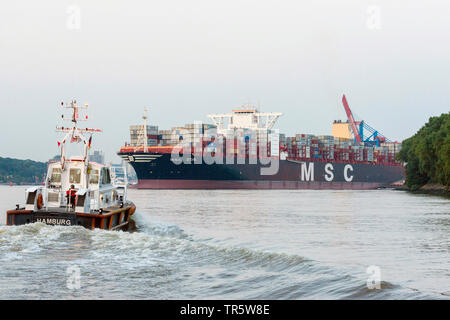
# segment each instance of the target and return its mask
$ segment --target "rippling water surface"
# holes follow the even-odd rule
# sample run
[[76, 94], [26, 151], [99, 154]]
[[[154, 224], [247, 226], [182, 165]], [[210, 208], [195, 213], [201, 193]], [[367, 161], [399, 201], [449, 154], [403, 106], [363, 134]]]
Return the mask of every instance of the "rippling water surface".
[[[444, 198], [389, 190], [363, 191], [286, 191], [262, 190], [258, 191], [234, 190], [189, 191], [175, 190], [130, 190], [129, 198], [135, 202], [138, 209], [135, 215], [138, 231], [133, 233], [83, 229], [82, 227], [54, 227], [37, 224], [22, 226], [4, 226], [6, 209], [12, 209], [16, 203], [23, 203], [25, 187], [0, 186], [0, 299], [107, 299], [337, 299], [450, 299], [450, 201]], [[379, 267], [382, 289], [368, 289], [366, 282], [370, 275], [366, 271], [369, 266]], [[71, 273], [66, 272], [69, 267], [80, 268], [80, 289], [68, 289]]]

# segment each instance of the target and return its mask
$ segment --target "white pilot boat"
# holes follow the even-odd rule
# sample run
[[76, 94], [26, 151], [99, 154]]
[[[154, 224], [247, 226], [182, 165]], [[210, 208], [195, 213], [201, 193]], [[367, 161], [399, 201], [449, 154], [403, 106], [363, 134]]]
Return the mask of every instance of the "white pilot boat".
[[[58, 132], [67, 133], [62, 141], [58, 143], [61, 153], [60, 160], [48, 162], [47, 175], [45, 186], [30, 187], [26, 191], [26, 202], [24, 208], [16, 204], [16, 209], [7, 211], [6, 218], [7, 225], [20, 225], [37, 222], [53, 225], [60, 225], [69, 226], [78, 225], [92, 229], [97, 228], [109, 230], [128, 230], [132, 222], [131, 218], [137, 207], [126, 199], [126, 185], [113, 184], [110, 168], [102, 164], [89, 161], [89, 151], [94, 133], [102, 131], [98, 129], [78, 128], [78, 121], [87, 120], [87, 115], [82, 117], [81, 112], [87, 109], [88, 105], [78, 106], [74, 100], [67, 105], [61, 104], [63, 108], [72, 109], [72, 115], [70, 119], [62, 118], [70, 121], [74, 124], [70, 128], [61, 127], [57, 128]], [[83, 143], [84, 155], [66, 158], [66, 143]], [[89, 140], [84, 135], [90, 135]]]

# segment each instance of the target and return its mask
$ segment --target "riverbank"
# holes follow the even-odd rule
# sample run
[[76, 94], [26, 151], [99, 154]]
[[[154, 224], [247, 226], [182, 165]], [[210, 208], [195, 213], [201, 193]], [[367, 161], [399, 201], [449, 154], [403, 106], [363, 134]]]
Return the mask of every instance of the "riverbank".
[[431, 183], [425, 185], [414, 191], [409, 189], [406, 185], [402, 185], [395, 188], [397, 190], [406, 191], [411, 192], [417, 194], [428, 194], [439, 195], [447, 197], [450, 197], [450, 189], [440, 184], [435, 184]]
[[45, 175], [47, 166], [46, 163], [30, 160], [29, 159], [25, 160], [10, 158], [6, 158], [0, 157], [0, 183], [3, 184], [8, 185], [11, 183], [15, 185], [23, 185], [36, 184], [44, 180]]
[[27, 182], [19, 183], [14, 183], [0, 182], [0, 185], [9, 186], [40, 186], [44, 184], [38, 183], [33, 183], [35, 182], [31, 183], [32, 182], [28, 183]]
[[426, 184], [417, 190], [416, 193], [439, 194], [438, 195], [450, 196], [450, 190], [448, 187], [438, 184]]

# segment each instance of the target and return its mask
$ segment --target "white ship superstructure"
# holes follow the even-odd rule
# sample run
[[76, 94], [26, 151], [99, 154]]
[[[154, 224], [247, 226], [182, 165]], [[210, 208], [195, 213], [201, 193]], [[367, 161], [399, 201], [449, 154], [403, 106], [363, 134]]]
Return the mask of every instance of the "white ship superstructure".
[[207, 116], [214, 122], [217, 127], [217, 134], [227, 134], [230, 130], [243, 129], [267, 132], [272, 129], [277, 120], [283, 114], [274, 112], [266, 113], [260, 112], [254, 107], [248, 107], [240, 109], [232, 110], [232, 113], [220, 114], [211, 114]]

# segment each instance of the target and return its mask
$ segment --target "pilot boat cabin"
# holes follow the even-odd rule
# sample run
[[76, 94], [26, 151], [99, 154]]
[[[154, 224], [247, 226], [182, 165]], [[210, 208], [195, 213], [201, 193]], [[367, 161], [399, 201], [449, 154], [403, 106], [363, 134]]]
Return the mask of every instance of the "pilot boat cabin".
[[[80, 212], [94, 212], [118, 203], [123, 200], [116, 189], [111, 182], [111, 178], [110, 169], [104, 165], [93, 162], [90, 162], [87, 167], [83, 159], [72, 158], [65, 162], [66, 169], [62, 171], [61, 162], [57, 162], [49, 163], [48, 168], [47, 193], [48, 191], [47, 206], [52, 207], [66, 207], [70, 208], [73, 202], [75, 203], [74, 210]], [[75, 199], [70, 199], [73, 191], [75, 191]]]

